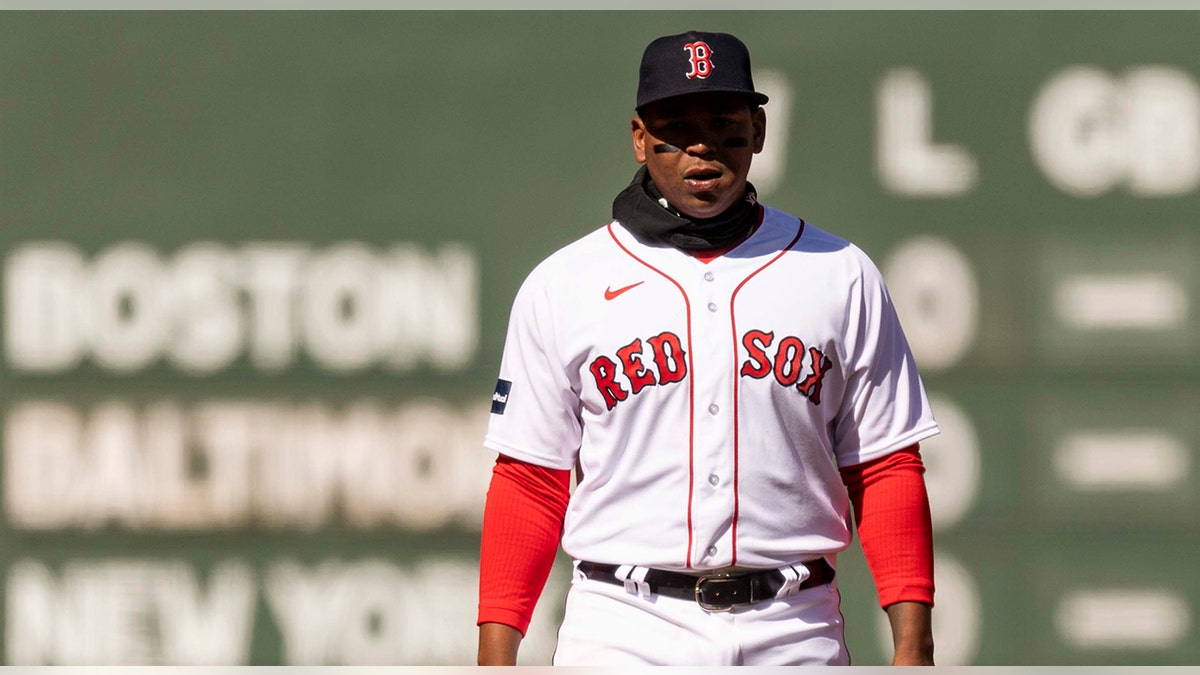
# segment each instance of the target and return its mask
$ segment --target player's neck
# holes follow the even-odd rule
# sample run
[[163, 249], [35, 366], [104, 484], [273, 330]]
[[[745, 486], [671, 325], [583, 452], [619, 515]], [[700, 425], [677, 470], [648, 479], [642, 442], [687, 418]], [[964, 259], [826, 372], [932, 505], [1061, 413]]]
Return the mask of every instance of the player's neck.
[[756, 232], [762, 221], [763, 213], [760, 205], [757, 209], [758, 215], [752, 226], [742, 239], [719, 248], [708, 250], [685, 250], [683, 251], [700, 261], [707, 264], [731, 251], [739, 246], [746, 240]]
[[707, 219], [691, 219], [682, 215], [668, 204], [654, 185], [645, 166], [639, 169], [630, 185], [615, 198], [613, 204], [613, 217], [640, 239], [667, 244], [689, 253], [706, 255], [714, 251], [727, 252], [745, 240], [759, 224], [759, 210], [753, 185], [747, 184], [746, 199], [740, 201], [718, 216]]

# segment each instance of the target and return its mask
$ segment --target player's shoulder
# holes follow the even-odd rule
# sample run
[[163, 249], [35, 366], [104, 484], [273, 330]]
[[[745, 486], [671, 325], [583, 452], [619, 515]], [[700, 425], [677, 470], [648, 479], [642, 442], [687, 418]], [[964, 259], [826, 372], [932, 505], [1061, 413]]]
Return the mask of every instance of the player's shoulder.
[[543, 263], [551, 265], [573, 265], [594, 259], [597, 254], [606, 253], [612, 249], [613, 240], [609, 232], [609, 223], [605, 223], [549, 255]]
[[764, 226], [771, 225], [784, 228], [799, 228], [799, 238], [791, 248], [791, 252], [808, 256], [808, 264], [816, 260], [825, 267], [843, 269], [855, 276], [878, 277], [880, 273], [874, 262], [864, 250], [846, 238], [830, 231], [807, 220], [764, 205]]
[[539, 262], [526, 277], [517, 296], [543, 296], [556, 295], [555, 290], [561, 291], [573, 279], [584, 278], [596, 265], [603, 266], [613, 250], [612, 239], [608, 232], [607, 223], [553, 252]]
[[608, 224], [606, 223], [568, 244], [551, 253], [535, 266], [530, 274], [530, 278], [539, 277], [557, 278], [560, 272], [568, 271], [603, 263], [603, 257], [612, 250], [612, 239], [608, 232]]

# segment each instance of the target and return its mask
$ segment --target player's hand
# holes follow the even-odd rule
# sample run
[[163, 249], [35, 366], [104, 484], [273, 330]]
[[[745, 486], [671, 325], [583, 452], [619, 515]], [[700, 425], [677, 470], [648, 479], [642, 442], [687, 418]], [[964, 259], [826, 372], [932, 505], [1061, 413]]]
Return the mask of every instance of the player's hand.
[[922, 666], [933, 666], [933, 640], [931, 624], [931, 608], [927, 605], [914, 602], [900, 602], [886, 607], [892, 631], [895, 650], [892, 665], [897, 666], [911, 665]]
[[515, 666], [519, 644], [523, 636], [516, 628], [498, 623], [485, 623], [480, 626], [477, 663], [481, 666]]

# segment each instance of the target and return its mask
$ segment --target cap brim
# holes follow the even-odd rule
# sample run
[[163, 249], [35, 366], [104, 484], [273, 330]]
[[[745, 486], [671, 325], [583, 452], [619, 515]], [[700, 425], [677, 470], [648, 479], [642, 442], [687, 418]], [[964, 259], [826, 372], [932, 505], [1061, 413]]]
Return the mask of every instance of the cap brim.
[[740, 90], [715, 88], [698, 90], [693, 89], [660, 95], [643, 102], [638, 102], [635, 109], [639, 112], [647, 106], [662, 101], [673, 98], [699, 94], [716, 93], [720, 93], [735, 94], [743, 96], [756, 105], [761, 105], [766, 104], [769, 100], [768, 96], [759, 92]]

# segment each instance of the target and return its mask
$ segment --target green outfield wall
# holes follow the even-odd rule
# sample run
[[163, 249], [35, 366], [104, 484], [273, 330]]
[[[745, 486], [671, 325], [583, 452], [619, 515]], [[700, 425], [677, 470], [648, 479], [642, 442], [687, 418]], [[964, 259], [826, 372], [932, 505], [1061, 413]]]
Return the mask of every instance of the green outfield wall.
[[[611, 200], [635, 172], [628, 132], [641, 49], [652, 37], [694, 28], [735, 32], [751, 46], [759, 86], [769, 94], [767, 147], [751, 174], [763, 200], [860, 244], [884, 270], [944, 433], [923, 445], [937, 539], [937, 658], [942, 665], [1182, 665], [1200, 661], [1200, 308], [1200, 14], [1162, 12], [724, 12], [96, 12], [0, 13], [0, 496], [0, 653], [5, 664], [473, 664], [478, 538], [492, 455], [480, 447], [511, 301], [525, 274], [548, 253], [608, 221]], [[856, 665], [889, 663], [890, 639], [857, 545], [838, 561], [849, 643]], [[548, 663], [570, 573], [560, 558], [525, 645], [525, 663]]]

